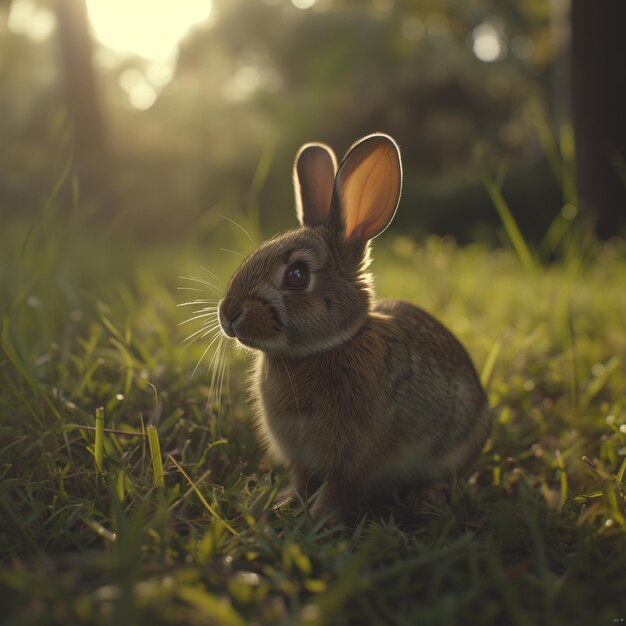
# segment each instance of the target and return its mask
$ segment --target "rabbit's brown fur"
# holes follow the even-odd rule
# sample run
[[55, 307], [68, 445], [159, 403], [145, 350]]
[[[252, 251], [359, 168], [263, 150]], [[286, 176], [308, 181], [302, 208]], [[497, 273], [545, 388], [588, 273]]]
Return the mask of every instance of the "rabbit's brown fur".
[[[314, 505], [313, 513], [348, 515], [364, 500], [375, 499], [397, 488], [446, 482], [453, 473], [464, 471], [478, 454], [488, 434], [490, 421], [486, 398], [467, 352], [453, 335], [428, 313], [405, 301], [374, 301], [371, 277], [367, 273], [370, 241], [394, 218], [401, 184], [400, 156], [394, 141], [383, 135], [373, 135], [356, 144], [347, 155], [333, 181], [335, 162], [331, 151], [322, 145], [305, 145], [296, 159], [296, 190], [301, 227], [268, 241], [246, 259], [234, 276], [218, 310], [224, 332], [257, 351], [253, 374], [252, 395], [257, 407], [257, 430], [274, 459], [292, 465], [295, 488], [305, 497], [325, 485]], [[286, 276], [293, 270], [297, 279], [308, 278], [306, 286], [289, 287]]]

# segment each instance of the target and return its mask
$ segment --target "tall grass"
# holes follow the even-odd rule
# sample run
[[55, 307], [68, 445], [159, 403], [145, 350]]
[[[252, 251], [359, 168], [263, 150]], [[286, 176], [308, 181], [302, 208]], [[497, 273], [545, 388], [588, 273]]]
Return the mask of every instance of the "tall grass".
[[[0, 296], [2, 323], [0, 367], [0, 619], [7, 624], [418, 624], [607, 624], [626, 615], [622, 586], [626, 576], [626, 370], [626, 249], [623, 242], [596, 243], [582, 219], [565, 211], [537, 251], [504, 219], [513, 248], [489, 250], [479, 244], [461, 248], [448, 238], [430, 237], [420, 244], [389, 231], [376, 245], [374, 267], [380, 295], [407, 298], [434, 312], [463, 340], [481, 373], [494, 413], [494, 430], [472, 474], [455, 482], [450, 508], [415, 513], [402, 507], [360, 518], [354, 527], [327, 527], [309, 517], [306, 503], [276, 507], [279, 491], [288, 482], [284, 470], [269, 467], [253, 435], [248, 407], [244, 355], [232, 353], [229, 382], [213, 351], [205, 354], [207, 337], [182, 343], [186, 336], [202, 328], [202, 317], [180, 327], [188, 313], [178, 276], [205, 276], [191, 298], [212, 301], [240, 259], [220, 248], [244, 252], [252, 244], [243, 230], [223, 220], [224, 234], [214, 248], [137, 248], [121, 236], [98, 236], [78, 223], [51, 215], [32, 230], [7, 223], [3, 236]], [[494, 186], [502, 217], [507, 215], [506, 203]]]

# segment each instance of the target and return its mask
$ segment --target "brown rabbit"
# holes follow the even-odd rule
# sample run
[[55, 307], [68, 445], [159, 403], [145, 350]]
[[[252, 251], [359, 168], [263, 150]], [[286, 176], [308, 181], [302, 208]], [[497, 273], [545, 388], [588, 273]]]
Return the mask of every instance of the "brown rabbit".
[[468, 354], [453, 334], [432, 316], [406, 301], [375, 301], [371, 276], [366, 272], [370, 259], [370, 240], [382, 232], [394, 217], [400, 197], [402, 172], [399, 149], [392, 137], [375, 133], [352, 145], [337, 171], [333, 150], [321, 144], [303, 145], [296, 158], [294, 176], [297, 212], [301, 227], [266, 241], [240, 265], [219, 305], [219, 319], [223, 332], [256, 352], [252, 387], [258, 434], [275, 460], [292, 466], [294, 486], [304, 498], [324, 485], [312, 508], [313, 515], [350, 515], [360, 503], [379, 499], [397, 488], [447, 483], [452, 473], [463, 472], [479, 453], [490, 430], [490, 417], [485, 395]]

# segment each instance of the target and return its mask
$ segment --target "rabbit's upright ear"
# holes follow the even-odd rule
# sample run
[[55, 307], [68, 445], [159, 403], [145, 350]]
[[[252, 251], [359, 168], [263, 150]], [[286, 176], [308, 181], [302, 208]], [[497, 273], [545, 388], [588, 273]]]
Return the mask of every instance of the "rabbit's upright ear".
[[343, 161], [336, 176], [335, 189], [343, 224], [345, 239], [355, 237], [364, 241], [374, 238], [384, 230], [392, 220], [398, 207], [402, 183], [402, 169], [399, 148], [392, 138], [384, 134], [373, 134], [357, 142], [349, 151]]
[[296, 156], [294, 166], [294, 182], [297, 217], [301, 225], [314, 226], [327, 224], [331, 204], [335, 174], [337, 168], [335, 155], [331, 148], [323, 144], [315, 143], [311, 143], [303, 145]]

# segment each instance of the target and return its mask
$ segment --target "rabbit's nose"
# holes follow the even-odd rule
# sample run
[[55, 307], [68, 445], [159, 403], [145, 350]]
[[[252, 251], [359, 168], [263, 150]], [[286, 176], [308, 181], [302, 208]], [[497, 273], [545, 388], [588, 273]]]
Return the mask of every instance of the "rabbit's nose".
[[243, 312], [242, 308], [236, 309], [232, 306], [232, 302], [223, 299], [219, 302], [218, 309], [218, 318], [222, 330], [228, 337], [233, 338], [237, 336], [234, 330], [234, 324], [241, 316]]

